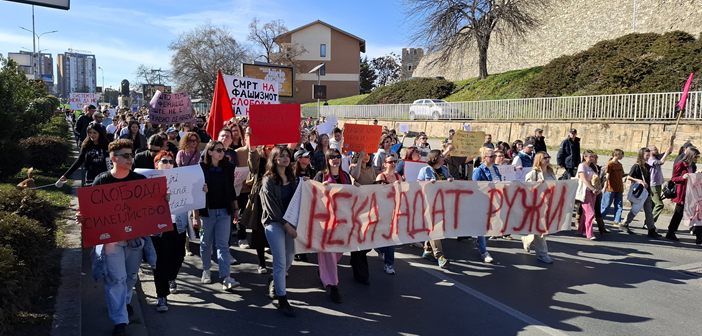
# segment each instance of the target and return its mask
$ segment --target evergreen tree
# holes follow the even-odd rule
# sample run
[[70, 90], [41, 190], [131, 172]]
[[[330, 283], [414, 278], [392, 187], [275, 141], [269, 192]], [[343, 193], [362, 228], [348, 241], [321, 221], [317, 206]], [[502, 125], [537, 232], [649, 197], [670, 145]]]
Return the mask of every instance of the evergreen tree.
[[375, 87], [375, 83], [377, 76], [375, 72], [371, 67], [366, 55], [366, 57], [360, 59], [360, 94], [367, 94], [372, 92]]

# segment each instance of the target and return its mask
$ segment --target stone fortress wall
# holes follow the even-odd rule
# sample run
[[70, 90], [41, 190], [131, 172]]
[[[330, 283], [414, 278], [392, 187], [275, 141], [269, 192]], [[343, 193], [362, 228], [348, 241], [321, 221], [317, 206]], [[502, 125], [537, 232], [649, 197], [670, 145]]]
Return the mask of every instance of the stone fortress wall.
[[404, 80], [412, 77], [414, 72], [422, 59], [424, 55], [424, 50], [421, 48], [402, 48], [402, 53], [401, 58], [402, 66], [401, 79]]
[[[663, 33], [676, 30], [681, 30], [698, 37], [702, 29], [702, 0], [555, 0], [547, 14], [543, 15], [541, 26], [528, 33], [523, 41], [512, 41], [502, 45], [492, 38], [488, 53], [488, 73], [492, 74], [544, 65], [553, 59], [563, 55], [570, 55], [587, 49], [599, 41], [617, 38], [633, 32], [634, 2], [636, 2], [636, 16], [635, 33]], [[432, 59], [431, 54], [423, 58], [412, 76], [428, 77], [441, 76], [453, 81], [478, 77], [477, 49], [467, 50], [462, 60], [455, 59], [445, 66], [427, 66], [428, 62]]]

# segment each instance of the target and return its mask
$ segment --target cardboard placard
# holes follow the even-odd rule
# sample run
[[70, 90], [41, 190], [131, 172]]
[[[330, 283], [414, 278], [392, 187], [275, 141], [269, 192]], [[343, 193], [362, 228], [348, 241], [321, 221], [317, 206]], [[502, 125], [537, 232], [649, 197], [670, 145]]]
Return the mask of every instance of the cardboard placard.
[[107, 184], [81, 188], [77, 190], [80, 211], [83, 217], [82, 230], [84, 247], [92, 246], [142, 237], [158, 233], [169, 231], [173, 229], [169, 205], [165, 199], [167, 184], [165, 176], [157, 178]]
[[257, 105], [279, 104], [279, 84], [275, 82], [252, 78], [239, 77], [228, 75], [223, 75], [223, 78], [227, 92], [228, 92], [233, 112], [235, 117], [249, 116], [251, 107]]
[[404, 175], [406, 182], [412, 182], [417, 181], [418, 174], [420, 170], [428, 165], [427, 163], [422, 161], [418, 161], [404, 160]]
[[170, 198], [169, 207], [172, 214], [201, 209], [206, 207], [206, 196], [204, 191], [202, 190], [205, 183], [204, 174], [200, 165], [194, 165], [163, 170], [149, 169], [135, 169], [135, 172], [143, 175], [148, 178], [165, 177], [167, 181], [168, 192], [171, 194]]
[[250, 143], [254, 146], [270, 144], [293, 143], [298, 143], [300, 140], [300, 131], [299, 127], [300, 121], [301, 109], [299, 104], [279, 104], [275, 105], [253, 105], [250, 107], [249, 124], [251, 128]]
[[83, 110], [85, 105], [91, 105], [98, 106], [97, 99], [97, 95], [93, 93], [70, 93], [70, 109], [75, 110]]
[[[237, 167], [235, 170], [235, 176], [234, 185], [237, 197], [238, 196], [239, 196], [242, 188], [248, 176], [249, 172], [249, 168], [247, 167]], [[245, 204], [243, 205], [238, 205], [241, 206], [245, 206]]]
[[154, 124], [174, 124], [179, 123], [192, 122], [194, 118], [194, 110], [188, 93], [184, 91], [175, 93], [164, 93], [160, 91], [157, 91], [149, 103], [149, 121]]
[[475, 157], [480, 156], [480, 148], [483, 147], [484, 142], [485, 138], [485, 132], [470, 132], [459, 130], [457, 130], [453, 137], [453, 144], [455, 148], [454, 152], [451, 154], [454, 156], [462, 156], [460, 157], [470, 156]]
[[344, 124], [344, 149], [348, 152], [359, 152], [363, 150], [370, 154], [377, 152], [380, 138], [383, 130], [382, 126], [377, 125]]

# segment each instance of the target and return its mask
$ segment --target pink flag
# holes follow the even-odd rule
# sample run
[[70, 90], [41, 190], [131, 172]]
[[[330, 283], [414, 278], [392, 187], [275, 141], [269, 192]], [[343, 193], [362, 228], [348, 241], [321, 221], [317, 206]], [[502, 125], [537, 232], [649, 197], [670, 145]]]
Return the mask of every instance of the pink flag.
[[684, 89], [683, 93], [679, 102], [676, 106], [676, 111], [683, 111], [685, 107], [685, 105], [692, 79], [694, 74], [692, 73], [691, 73], [684, 87]]

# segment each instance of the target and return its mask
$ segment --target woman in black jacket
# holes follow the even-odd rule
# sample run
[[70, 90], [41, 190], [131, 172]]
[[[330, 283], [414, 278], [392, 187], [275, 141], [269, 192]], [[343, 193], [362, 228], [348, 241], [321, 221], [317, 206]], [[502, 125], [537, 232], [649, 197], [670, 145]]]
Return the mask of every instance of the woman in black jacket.
[[[234, 214], [234, 224], [238, 219], [238, 205], [236, 199], [236, 192], [234, 188], [234, 172], [236, 167], [224, 159], [225, 145], [219, 141], [212, 141], [207, 144], [204, 153], [204, 160], [200, 165], [202, 169], [208, 189], [206, 196], [206, 207], [199, 210], [199, 216], [202, 220], [202, 228], [200, 250], [203, 268], [202, 283], [211, 283], [211, 275], [210, 271], [211, 263], [212, 247], [216, 244], [220, 278], [224, 278], [222, 283], [225, 290], [239, 286], [239, 283], [230, 277], [230, 265], [229, 240], [231, 232], [232, 214]], [[194, 222], [199, 223], [199, 217]]]
[[85, 171], [83, 178], [82, 185], [84, 187], [92, 185], [94, 179], [97, 175], [110, 169], [112, 163], [109, 158], [108, 143], [104, 133], [102, 133], [102, 127], [93, 125], [89, 125], [86, 130], [87, 136], [81, 145], [79, 157], [68, 170], [61, 176], [60, 181], [64, 184], [67, 180], [67, 176], [71, 176], [82, 164]]
[[[260, 194], [262, 209], [261, 223], [265, 228], [265, 234], [270, 246], [273, 262], [273, 274], [269, 279], [269, 287], [270, 295], [278, 298], [278, 310], [283, 314], [291, 317], [295, 316], [295, 312], [287, 300], [285, 274], [292, 264], [295, 249], [293, 240], [297, 237], [296, 229], [283, 218], [297, 187], [297, 180], [294, 175], [291, 166], [292, 152], [285, 146], [276, 146], [272, 151], [266, 166], [266, 172], [263, 178]], [[274, 290], [270, 290], [271, 282], [274, 286]]]
[[128, 128], [128, 132], [120, 137], [122, 139], [127, 139], [132, 141], [134, 146], [133, 153], [138, 153], [146, 149], [147, 145], [147, 141], [144, 135], [140, 134], [140, 124], [134, 120], [129, 123]]

